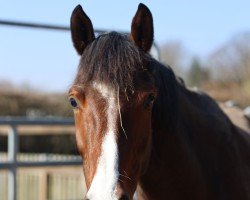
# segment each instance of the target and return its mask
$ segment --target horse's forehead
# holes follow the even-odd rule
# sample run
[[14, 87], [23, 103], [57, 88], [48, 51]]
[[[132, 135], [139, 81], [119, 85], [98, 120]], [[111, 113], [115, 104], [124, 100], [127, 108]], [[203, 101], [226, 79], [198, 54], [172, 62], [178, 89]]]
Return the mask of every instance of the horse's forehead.
[[115, 98], [115, 89], [111, 87], [107, 84], [98, 82], [93, 82], [91, 86], [92, 86], [92, 88], [98, 91], [102, 96], [103, 97], [106, 99]]

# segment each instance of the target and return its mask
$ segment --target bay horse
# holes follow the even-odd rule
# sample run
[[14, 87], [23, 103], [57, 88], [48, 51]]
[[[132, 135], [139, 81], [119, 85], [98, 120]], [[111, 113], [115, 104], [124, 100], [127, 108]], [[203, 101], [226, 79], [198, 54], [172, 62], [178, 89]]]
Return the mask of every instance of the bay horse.
[[215, 101], [204, 93], [187, 89], [183, 82], [175, 75], [170, 67], [163, 65], [148, 54], [152, 45], [154, 35], [152, 14], [145, 5], [139, 4], [138, 9], [132, 21], [131, 33], [127, 35], [115, 32], [111, 32], [95, 36], [91, 20], [85, 13], [80, 5], [75, 8], [71, 17], [71, 33], [74, 46], [77, 52], [81, 56], [77, 75], [72, 86], [69, 91], [69, 101], [73, 108], [74, 112], [77, 146], [83, 159], [83, 171], [86, 179], [87, 193], [85, 199], [92, 200], [132, 200], [135, 193], [138, 199], [169, 200], [242, 200], [250, 199], [250, 137], [248, 133], [235, 126], [219, 107]]

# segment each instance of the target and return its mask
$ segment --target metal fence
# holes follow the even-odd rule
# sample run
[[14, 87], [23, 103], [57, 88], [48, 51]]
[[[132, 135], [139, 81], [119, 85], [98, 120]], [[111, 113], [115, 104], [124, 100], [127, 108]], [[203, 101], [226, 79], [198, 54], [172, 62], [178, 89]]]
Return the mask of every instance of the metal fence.
[[8, 200], [17, 200], [17, 169], [21, 167], [29, 168], [32, 167], [40, 167], [63, 166], [74, 166], [83, 164], [81, 160], [77, 160], [51, 161], [22, 161], [17, 159], [17, 156], [19, 148], [19, 142], [18, 127], [23, 125], [36, 126], [36, 125], [43, 126], [71, 126], [75, 123], [72, 118], [45, 118], [37, 119], [21, 118], [23, 117], [18, 118], [0, 117], [0, 126], [6, 125], [9, 126], [8, 137], [8, 162], [0, 162], [0, 170], [8, 170]]

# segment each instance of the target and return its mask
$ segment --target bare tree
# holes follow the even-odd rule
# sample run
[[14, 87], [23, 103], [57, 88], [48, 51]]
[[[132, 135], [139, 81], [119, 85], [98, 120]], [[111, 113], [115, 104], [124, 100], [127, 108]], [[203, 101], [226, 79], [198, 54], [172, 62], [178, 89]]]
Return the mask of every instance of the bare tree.
[[246, 33], [240, 34], [234, 37], [228, 42], [213, 52], [209, 57], [209, 65], [211, 66], [212, 70], [212, 74], [213, 78], [221, 80], [227, 80], [225, 81], [233, 80], [240, 84], [247, 79], [249, 79], [250, 75], [250, 32]]
[[172, 42], [168, 42], [161, 46], [161, 61], [165, 64], [169, 65], [174, 70], [176, 74], [182, 76], [182, 77], [185, 76], [184, 69], [185, 58], [187, 54], [183, 47], [182, 43], [178, 41], [170, 41]]

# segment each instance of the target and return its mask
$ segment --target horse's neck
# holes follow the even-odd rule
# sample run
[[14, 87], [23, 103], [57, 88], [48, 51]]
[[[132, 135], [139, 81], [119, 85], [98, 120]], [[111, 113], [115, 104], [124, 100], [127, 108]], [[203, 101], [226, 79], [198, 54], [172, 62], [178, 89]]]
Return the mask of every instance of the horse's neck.
[[[179, 100], [178, 108], [174, 109], [177, 113], [176, 121], [169, 123], [165, 126], [160, 124], [155, 124], [153, 135], [153, 151], [151, 152], [157, 151], [157, 155], [165, 157], [165, 152], [170, 151], [172, 155], [174, 152], [180, 156], [188, 156], [193, 153], [190, 151], [190, 147], [196, 144], [197, 137], [210, 137], [213, 139], [221, 134], [206, 134], [212, 131], [213, 132], [217, 130], [222, 130], [225, 132], [229, 132], [232, 124], [224, 113], [220, 109], [216, 103], [209, 97], [207, 95], [187, 90], [184, 86], [179, 86], [177, 95]], [[165, 114], [172, 116], [171, 112]], [[203, 140], [198, 140], [200, 144]], [[225, 133], [225, 138], [227, 135]]]
[[152, 150], [151, 159], [146, 174], [142, 177], [141, 182], [141, 186], [145, 192], [149, 199], [165, 199], [167, 196], [170, 199], [189, 199], [191, 200], [206, 199], [205, 197], [207, 193], [205, 184], [202, 180], [202, 173], [200, 168], [187, 143], [184, 138], [179, 134], [171, 133], [163, 136], [160, 132], [155, 132], [152, 134], [160, 135], [154, 142], [152, 146]]
[[[232, 137], [233, 125], [218, 107], [215, 102], [205, 95], [194, 93], [182, 88], [179, 95], [181, 99], [176, 124], [170, 133], [168, 127], [159, 129], [154, 127], [151, 158], [147, 173], [142, 177], [141, 184], [144, 190], [148, 192], [152, 199], [161, 199], [159, 195], [167, 196], [171, 199], [214, 199], [214, 194], [210, 191], [223, 190], [227, 191], [233, 189], [241, 191], [240, 187], [230, 183], [222, 182], [228, 178], [236, 181], [240, 176], [236, 170], [232, 172], [235, 168], [234, 163], [239, 161], [237, 159], [238, 154], [235, 150], [234, 145], [234, 141], [238, 136]], [[159, 187], [154, 191], [150, 188], [154, 188], [156, 183]], [[221, 163], [224, 158], [224, 155], [228, 158]]]

